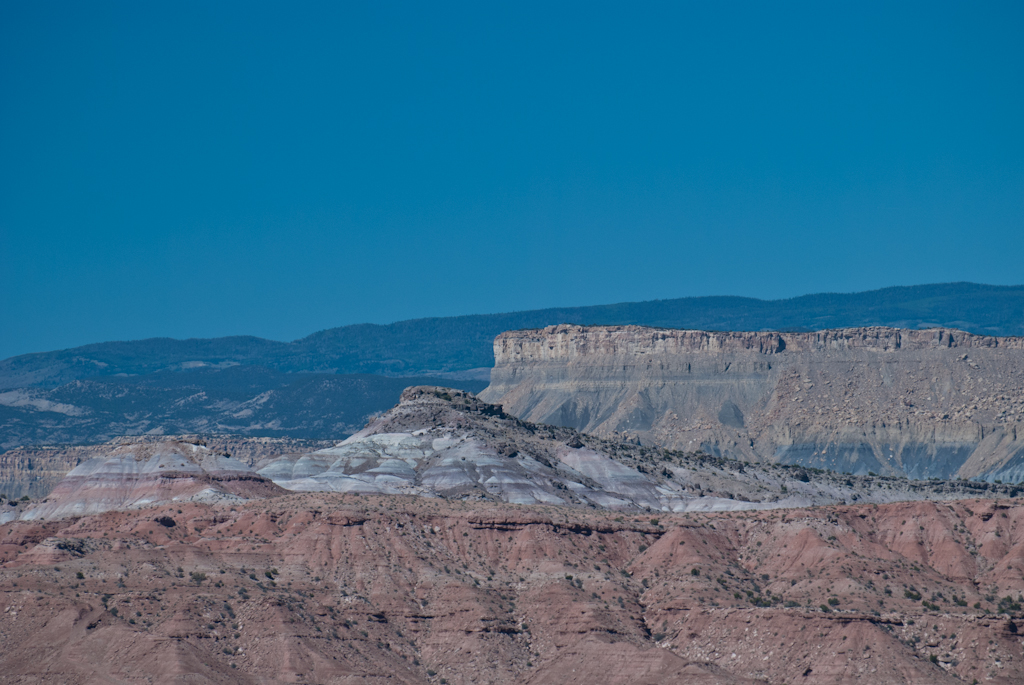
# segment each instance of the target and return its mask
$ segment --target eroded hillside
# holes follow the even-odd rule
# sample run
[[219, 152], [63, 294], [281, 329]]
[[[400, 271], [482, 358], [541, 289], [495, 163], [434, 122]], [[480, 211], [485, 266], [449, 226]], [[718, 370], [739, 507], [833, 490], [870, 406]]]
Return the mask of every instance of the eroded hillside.
[[398, 405], [337, 446], [307, 453], [293, 453], [259, 463], [257, 472], [289, 490], [399, 494], [529, 504], [551, 504], [627, 510], [665, 511], [728, 510], [806, 506], [816, 504], [913, 500], [946, 500], [982, 496], [1000, 498], [1017, 496], [1016, 486], [958, 481], [911, 481], [905, 478], [845, 475], [800, 467], [745, 463], [696, 452], [675, 451], [579, 433], [575, 429], [525, 422], [468, 393], [445, 388], [422, 386], [406, 389]]
[[159, 435], [120, 437], [98, 445], [71, 445], [47, 447], [20, 447], [0, 454], [0, 494], [11, 499], [19, 499], [24, 496], [33, 500], [45, 497], [73, 469], [84, 461], [102, 456], [123, 445], [183, 441], [205, 446], [215, 451], [228, 455], [248, 466], [253, 466], [258, 461], [294, 452], [306, 452], [334, 445], [336, 441], [327, 441], [272, 437], [253, 437], [234, 435]]
[[[17, 510], [0, 509], [0, 519], [24, 516], [47, 517], [99, 511], [132, 502], [160, 503], [153, 493], [177, 492], [185, 481], [171, 479], [178, 470], [160, 471], [162, 461], [143, 468], [152, 453], [176, 454], [198, 450], [235, 458], [223, 462], [247, 474], [253, 462], [260, 475], [289, 490], [419, 495], [424, 497], [644, 511], [686, 511], [779, 508], [842, 503], [1015, 497], [1021, 490], [1015, 485], [965, 481], [916, 481], [898, 477], [847, 475], [800, 466], [742, 462], [701, 453], [643, 446], [633, 441], [582, 434], [575, 429], [525, 422], [468, 393], [448, 388], [417, 386], [404, 391], [400, 403], [345, 441], [328, 447], [289, 439], [196, 436], [125, 438], [101, 446], [53, 451], [14, 451], [14, 467], [0, 474], [14, 479], [13, 491], [27, 482], [45, 496], [39, 474], [45, 466], [48, 479], [57, 480], [60, 461], [74, 460], [74, 471], [42, 502], [17, 503]], [[73, 482], [75, 504], [61, 504]], [[128, 495], [135, 486], [141, 487], [139, 498]], [[17, 468], [32, 459], [33, 469]]]
[[746, 683], [1010, 683], [1024, 680], [1024, 653], [1018, 628], [1024, 581], [1024, 508], [1016, 502], [897, 503], [767, 512], [643, 516], [560, 507], [450, 501], [412, 497], [304, 493], [231, 505], [185, 504], [44, 523], [23, 522], [0, 525], [0, 665], [6, 682], [180, 681], [238, 683], [316, 682], [491, 683]]
[[113, 510], [141, 509], [169, 502], [237, 502], [281, 495], [284, 491], [240, 461], [197, 442], [166, 441], [129, 443], [115, 446], [79, 464], [66, 475], [46, 498], [38, 502], [8, 501], [8, 506], [0, 508], [0, 522], [15, 520], [49, 520], [82, 516]]

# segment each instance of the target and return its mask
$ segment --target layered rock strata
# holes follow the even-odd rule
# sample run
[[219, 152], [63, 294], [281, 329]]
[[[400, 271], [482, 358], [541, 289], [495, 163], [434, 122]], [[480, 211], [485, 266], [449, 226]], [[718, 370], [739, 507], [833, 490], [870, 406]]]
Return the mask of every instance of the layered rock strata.
[[0, 511], [0, 521], [18, 518], [25, 520], [42, 520], [83, 516], [111, 510], [123, 510], [150, 507], [170, 502], [204, 501], [215, 502], [225, 501], [238, 503], [250, 498], [261, 498], [283, 494], [282, 490], [239, 461], [202, 445], [184, 442], [129, 443], [113, 448], [78, 465], [56, 486], [46, 499], [15, 511]]
[[43, 447], [27, 449], [20, 448], [0, 454], [0, 494], [12, 499], [27, 497], [34, 499], [44, 497], [74, 468], [91, 456], [93, 449], [86, 447]]
[[877, 327], [830, 330], [807, 333], [757, 332], [725, 333], [636, 327], [583, 327], [568, 325], [503, 333], [494, 342], [496, 365], [482, 398], [523, 419], [569, 427], [607, 437], [620, 437], [675, 449], [702, 450], [732, 458], [798, 464], [858, 474], [896, 474], [919, 478], [965, 477], [1016, 482], [1024, 480], [1024, 434], [1024, 338], [985, 337], [949, 329], [907, 330]]
[[73, 469], [84, 461], [102, 456], [123, 445], [153, 443], [186, 442], [207, 447], [214, 451], [231, 457], [248, 466], [252, 466], [259, 461], [289, 453], [306, 452], [335, 445], [337, 441], [315, 440], [275, 437], [253, 437], [237, 435], [193, 435], [178, 435], [122, 436], [101, 444], [28, 447], [19, 447], [0, 454], [0, 495], [14, 500], [26, 496], [33, 500], [45, 497]]
[[412, 387], [403, 392], [401, 403], [337, 446], [307, 453], [285, 455], [258, 464], [258, 472], [287, 490], [417, 495], [453, 499], [592, 507], [628, 511], [680, 511], [735, 510], [807, 506], [817, 504], [933, 499], [948, 500], [981, 496], [1000, 498], [1016, 496], [1021, 489], [1006, 485], [936, 481], [916, 482], [901, 478], [855, 477], [771, 464], [745, 464], [700, 453], [664, 450], [579, 433], [573, 429], [524, 422], [468, 393], [440, 387]]

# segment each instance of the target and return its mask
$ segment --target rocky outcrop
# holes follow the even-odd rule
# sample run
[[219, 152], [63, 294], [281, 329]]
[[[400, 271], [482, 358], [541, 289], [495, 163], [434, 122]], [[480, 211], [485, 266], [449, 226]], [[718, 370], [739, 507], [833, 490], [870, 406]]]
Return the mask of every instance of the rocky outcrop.
[[[170, 502], [203, 501], [216, 502], [220, 501], [241, 502], [251, 498], [261, 498], [283, 494], [282, 490], [239, 461], [200, 444], [184, 442], [126, 443], [83, 462], [68, 473], [45, 499], [17, 513], [21, 520], [48, 520], [89, 515], [112, 510], [126, 510], [154, 506]], [[13, 513], [0, 511], [0, 522], [14, 518]]]
[[584, 327], [567, 325], [503, 333], [494, 342], [496, 364], [490, 385], [480, 396], [518, 417], [675, 449], [704, 451], [739, 459], [798, 464], [858, 474], [874, 473], [925, 478], [965, 477], [1019, 482], [1024, 476], [1024, 417], [1024, 338], [986, 337], [949, 329], [907, 330], [878, 327], [829, 330], [810, 333], [689, 331], [636, 327]]
[[579, 506], [627, 511], [694, 511], [762, 509], [853, 502], [885, 502], [922, 499], [949, 500], [981, 496], [1001, 498], [1017, 496], [1019, 489], [1011, 486], [939, 481], [916, 482], [901, 478], [851, 477], [820, 471], [769, 464], [746, 464], [694, 452], [671, 451], [578, 433], [574, 429], [524, 422], [468, 393], [441, 387], [415, 387], [407, 389], [398, 405], [337, 446], [312, 452], [283, 455], [259, 464], [259, 473], [289, 490], [418, 495], [460, 500]]
[[[1014, 497], [1022, 490], [1016, 486], [958, 481], [911, 481], [904, 478], [850, 476], [789, 465], [747, 464], [702, 453], [649, 447], [615, 438], [602, 438], [569, 428], [523, 422], [471, 394], [450, 388], [420, 386], [406, 389], [399, 404], [341, 443], [233, 436], [198, 436], [121, 438], [106, 445], [13, 451], [19, 465], [32, 458], [37, 465], [27, 473], [39, 473], [38, 465], [65, 460], [71, 473], [50, 472], [50, 478], [63, 477], [59, 484], [23, 501], [14, 492], [0, 509], [0, 520], [71, 516], [199, 498], [224, 499], [281, 495], [288, 490], [417, 495], [451, 500], [563, 505], [633, 511], [716, 511], [796, 507], [838, 503]], [[12, 468], [15, 482], [26, 482], [26, 471]]]
[[5, 682], [414, 683], [605, 683], [616, 685], [763, 683], [898, 683], [909, 684], [1018, 683], [1024, 681], [1020, 644], [1024, 509], [1019, 503], [990, 501], [921, 502], [764, 512], [637, 515], [582, 509], [375, 495], [295, 493], [287, 497], [221, 505], [184, 503], [49, 522], [23, 521], [0, 526], [0, 662]]
[[66, 474], [82, 462], [83, 458], [89, 458], [90, 448], [74, 447], [44, 447], [28, 449], [19, 448], [0, 454], [0, 493], [11, 499], [18, 499], [24, 496], [34, 499], [44, 497], [63, 479]]

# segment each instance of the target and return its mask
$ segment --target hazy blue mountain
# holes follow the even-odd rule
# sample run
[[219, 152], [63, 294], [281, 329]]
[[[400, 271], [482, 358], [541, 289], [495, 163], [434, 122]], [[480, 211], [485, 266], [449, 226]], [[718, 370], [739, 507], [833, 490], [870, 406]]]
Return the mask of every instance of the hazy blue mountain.
[[491, 340], [502, 331], [564, 323], [591, 325], [637, 324], [657, 327], [721, 330], [802, 330], [869, 325], [908, 327], [950, 326], [985, 335], [1024, 335], [1024, 286], [992, 286], [964, 283], [889, 288], [856, 294], [820, 294], [770, 301], [738, 297], [703, 297], [458, 317], [417, 319], [385, 325], [360, 324], [329, 329], [289, 343], [240, 336], [203, 340], [148, 339], [139, 341], [98, 343], [67, 350], [24, 355], [0, 361], [0, 389], [22, 387], [54, 387], [77, 379], [122, 374], [141, 374], [200, 366], [257, 365], [288, 372], [367, 373], [395, 376], [424, 375], [493, 366]]

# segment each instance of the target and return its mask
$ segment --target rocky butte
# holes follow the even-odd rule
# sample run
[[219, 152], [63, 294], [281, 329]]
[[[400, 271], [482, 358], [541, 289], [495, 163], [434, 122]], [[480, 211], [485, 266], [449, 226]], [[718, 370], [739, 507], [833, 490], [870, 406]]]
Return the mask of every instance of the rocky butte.
[[479, 396], [520, 418], [682, 450], [701, 450], [735, 459], [798, 464], [858, 474], [898, 474], [918, 478], [968, 478], [1014, 482], [1024, 481], [1024, 403], [1024, 338], [986, 337], [949, 329], [907, 330], [879, 327], [851, 328], [802, 333], [768, 332], [717, 332], [621, 326], [560, 326], [502, 333], [494, 340], [495, 363], [490, 386]]

